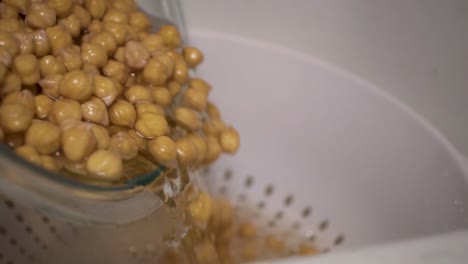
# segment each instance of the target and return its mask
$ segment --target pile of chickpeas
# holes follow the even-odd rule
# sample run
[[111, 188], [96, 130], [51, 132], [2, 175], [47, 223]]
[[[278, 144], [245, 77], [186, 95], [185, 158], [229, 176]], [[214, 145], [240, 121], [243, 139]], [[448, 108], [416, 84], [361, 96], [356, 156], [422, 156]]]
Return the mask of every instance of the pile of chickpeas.
[[125, 161], [143, 157], [168, 168], [195, 167], [214, 162], [223, 152], [233, 154], [239, 149], [239, 134], [235, 129], [225, 124], [216, 105], [207, 99], [212, 86], [203, 79], [191, 77], [189, 71], [204, 61], [203, 53], [195, 47], [182, 47], [181, 37], [175, 26], [163, 25], [158, 32], [151, 32], [151, 23], [145, 14], [139, 11], [133, 0], [3, 0], [0, 4], [0, 140], [14, 149], [15, 153], [30, 162], [55, 172], [66, 171], [95, 180], [114, 183], [125, 177]]

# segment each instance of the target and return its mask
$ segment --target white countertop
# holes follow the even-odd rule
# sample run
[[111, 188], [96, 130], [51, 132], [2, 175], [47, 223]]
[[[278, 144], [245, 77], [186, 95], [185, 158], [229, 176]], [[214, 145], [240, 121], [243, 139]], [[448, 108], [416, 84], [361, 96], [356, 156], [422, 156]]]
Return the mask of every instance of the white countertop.
[[273, 0], [246, 0], [228, 1], [206, 0], [191, 1], [183, 0], [188, 30], [202, 30], [217, 31], [275, 43], [315, 56], [354, 73], [376, 84], [401, 99], [427, 118], [464, 154], [468, 154], [468, 1], [464, 0], [317, 0], [295, 0], [291, 1]]

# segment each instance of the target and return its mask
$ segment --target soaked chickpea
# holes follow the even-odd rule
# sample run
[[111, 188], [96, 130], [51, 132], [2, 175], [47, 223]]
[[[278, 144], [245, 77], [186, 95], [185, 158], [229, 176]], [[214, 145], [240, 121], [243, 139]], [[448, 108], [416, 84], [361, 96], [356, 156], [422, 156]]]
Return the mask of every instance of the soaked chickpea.
[[169, 168], [173, 168], [177, 166], [177, 147], [174, 141], [170, 137], [166, 136], [160, 136], [149, 141], [148, 146], [150, 152], [155, 160], [160, 164]]
[[25, 141], [27, 145], [33, 146], [40, 154], [52, 154], [59, 150], [60, 144], [60, 131], [59, 127], [48, 121], [37, 120], [33, 120], [32, 124], [28, 129], [26, 133]]
[[207, 147], [205, 139], [201, 136], [197, 134], [191, 134], [187, 135], [187, 137], [192, 143], [194, 147], [196, 150], [197, 155], [196, 157], [195, 164], [200, 164], [204, 159], [207, 153]]
[[81, 30], [82, 30], [86, 29], [91, 22], [91, 16], [89, 12], [81, 6], [76, 4], [73, 7], [73, 14], [78, 18], [80, 25]]
[[283, 251], [285, 250], [285, 246], [284, 242], [279, 239], [274, 235], [270, 235], [272, 234], [265, 236], [265, 244], [268, 249], [276, 251]]
[[99, 19], [103, 17], [107, 9], [107, 3], [106, 1], [98, 0], [84, 0], [84, 3], [87, 10], [90, 14], [92, 18], [97, 19]]
[[187, 89], [183, 96], [183, 102], [185, 106], [192, 108], [198, 111], [205, 111], [208, 101], [207, 94], [201, 91], [192, 88], [188, 88], [190, 89]]
[[3, 18], [5, 19], [0, 19], [0, 28], [5, 31], [13, 33], [23, 31], [23, 26], [17, 18]]
[[9, 68], [12, 63], [13, 59], [13, 58], [10, 53], [10, 51], [8, 51], [6, 47], [2, 46], [0, 46], [0, 63], [4, 65], [4, 66]]
[[57, 54], [59, 50], [72, 46], [73, 41], [72, 38], [71, 34], [69, 33], [67, 29], [60, 25], [55, 25], [57, 26], [50, 27], [46, 29], [46, 34], [49, 40], [52, 50], [52, 54]]
[[213, 203], [209, 195], [205, 192], [201, 192], [194, 200], [189, 203], [186, 210], [188, 215], [191, 219], [197, 228], [204, 230], [209, 222], [212, 213], [213, 207]]
[[107, 51], [100, 45], [93, 43], [84, 43], [81, 47], [81, 58], [83, 62], [88, 63], [94, 65], [99, 68], [100, 68], [104, 67], [107, 63]]
[[94, 95], [98, 97], [108, 106], [110, 106], [120, 94], [122, 89], [121, 88], [120, 84], [113, 80], [113, 79], [98, 75], [96, 75], [92, 78], [94, 78]]
[[130, 103], [134, 103], [142, 101], [152, 102], [153, 101], [153, 97], [150, 91], [145, 87], [141, 85], [132, 85], [124, 92], [124, 96]]
[[202, 124], [200, 119], [197, 114], [192, 110], [188, 108], [183, 107], [179, 107], [175, 109], [175, 119], [178, 124], [190, 130], [194, 131], [200, 128], [201, 128]]
[[74, 70], [65, 74], [59, 84], [58, 90], [59, 94], [67, 98], [82, 102], [86, 101], [94, 92], [93, 79], [90, 75], [82, 71], [78, 70]]
[[33, 164], [40, 166], [42, 165], [41, 157], [34, 147], [28, 145], [24, 145], [24, 146], [17, 147], [15, 150], [15, 152], [17, 155], [30, 162]]
[[202, 52], [198, 49], [194, 47], [185, 47], [182, 53], [187, 64], [189, 68], [194, 68], [204, 61], [204, 56]]
[[151, 52], [153, 52], [163, 48], [164, 47], [164, 43], [163, 39], [160, 35], [156, 34], [149, 34], [148, 36], [141, 40], [142, 44]]
[[41, 87], [42, 93], [53, 99], [58, 99], [60, 95], [58, 91], [58, 88], [61, 81], [63, 79], [63, 75], [59, 74], [50, 74], [52, 75], [48, 75], [38, 82], [39, 86]]
[[13, 7], [18, 10], [21, 14], [25, 14], [26, 13], [30, 3], [30, 1], [26, 0], [3, 0], [2, 2], [7, 5]]
[[86, 169], [86, 161], [74, 162], [67, 160], [62, 154], [60, 157], [60, 162], [66, 170], [67, 170], [77, 175], [86, 176], [88, 175], [88, 171]]
[[0, 64], [0, 84], [4, 82], [3, 81], [5, 80], [5, 78], [7, 71], [6, 67], [2, 64]]
[[12, 33], [3, 31], [0, 31], [0, 46], [4, 46], [10, 52], [11, 56], [14, 56], [18, 54], [19, 52], [19, 42]]
[[35, 101], [36, 109], [35, 114], [37, 118], [44, 119], [46, 119], [48, 116], [50, 111], [51, 111], [53, 100], [47, 96], [43, 94], [39, 94], [41, 95], [37, 95], [34, 99]]
[[196, 146], [194, 144], [190, 139], [186, 137], [181, 137], [183, 138], [180, 138], [175, 141], [177, 149], [177, 158], [180, 165], [188, 167], [191, 167], [195, 165], [198, 159], [198, 155]]
[[79, 103], [73, 100], [62, 98], [64, 99], [59, 99], [53, 102], [52, 105], [51, 109], [49, 113], [49, 120], [55, 124], [59, 124], [63, 121], [67, 119], [81, 120], [82, 116], [81, 107]]
[[221, 119], [221, 115], [219, 110], [217, 106], [213, 103], [212, 102], [208, 102], [206, 108], [206, 112], [211, 119], [216, 119], [220, 120]]
[[221, 132], [225, 130], [226, 127], [224, 123], [219, 119], [210, 119], [212, 120], [207, 120], [203, 125], [203, 130], [206, 134], [218, 136]]
[[114, 0], [111, 5], [111, 7], [128, 12], [131, 12], [137, 9], [138, 8], [136, 3], [132, 0]]
[[87, 30], [86, 31], [91, 34], [91, 35], [84, 35], [91, 37], [93, 32], [94, 33], [98, 33], [102, 31], [104, 27], [104, 25], [102, 21], [95, 19], [91, 21], [91, 22], [88, 26]]
[[114, 52], [113, 59], [114, 59], [119, 62], [124, 63], [125, 63], [125, 47], [121, 47], [117, 48], [117, 49], [115, 53]]
[[123, 165], [121, 157], [117, 154], [111, 151], [107, 150], [98, 150], [91, 154], [86, 162], [86, 170], [93, 176], [101, 180], [112, 181], [118, 180], [121, 177], [123, 169]]
[[176, 48], [180, 46], [181, 44], [181, 37], [179, 32], [175, 26], [169, 25], [165, 25], [160, 28], [159, 32], [158, 32], [162, 39], [164, 44], [169, 47]]
[[147, 16], [142, 12], [134, 12], [130, 14], [129, 21], [130, 26], [136, 30], [137, 31], [146, 31], [150, 29], [151, 29], [151, 23]]
[[108, 148], [109, 150], [119, 154], [122, 159], [127, 160], [134, 158], [138, 153], [138, 147], [136, 143], [130, 135], [126, 132], [121, 131], [112, 136], [110, 140], [110, 144]]
[[114, 8], [110, 8], [106, 13], [103, 18], [103, 22], [113, 22], [127, 24], [129, 23], [129, 16], [127, 12], [127, 11]]
[[56, 24], [56, 14], [55, 10], [46, 4], [38, 2], [33, 2], [28, 9], [28, 13], [25, 18], [25, 22], [30, 26], [34, 28], [40, 28], [44, 29], [52, 26]]
[[164, 85], [167, 80], [169, 77], [169, 73], [166, 65], [157, 59], [156, 58], [152, 58], [147, 61], [147, 63], [144, 68], [143, 73], [143, 78], [145, 82], [152, 85], [159, 86]]
[[[33, 33], [28, 31], [29, 32], [14, 32], [14, 35], [17, 39], [19, 43], [20, 50], [19, 51], [20, 54], [24, 55], [33, 53], [34, 49], [34, 46], [33, 41], [34, 37]], [[1, 28], [1, 24], [0, 26]]]
[[131, 40], [127, 42], [125, 46], [124, 55], [125, 63], [130, 67], [134, 69], [143, 69], [147, 63], [150, 57], [150, 52], [148, 51], [144, 45], [139, 42]]
[[113, 60], [109, 60], [108, 62], [102, 70], [105, 76], [113, 79], [123, 85], [127, 82], [130, 73], [128, 67], [124, 64], [120, 62]]
[[20, 91], [8, 94], [3, 100], [2, 104], [14, 103], [18, 103], [23, 105], [23, 106], [28, 108], [34, 112], [36, 108], [34, 97], [30, 90], [22, 90]]
[[198, 78], [192, 78], [189, 82], [189, 87], [196, 90], [209, 94], [212, 88], [210, 84], [208, 84], [205, 80]]
[[47, 3], [50, 7], [54, 9], [56, 13], [59, 18], [62, 18], [67, 16], [72, 12], [73, 2], [72, 0], [48, 0]]
[[153, 98], [156, 103], [162, 106], [168, 106], [170, 105], [172, 101], [172, 97], [169, 90], [167, 88], [163, 87], [156, 87], [152, 89], [151, 90], [151, 94]]
[[92, 132], [93, 132], [96, 138], [97, 142], [97, 149], [106, 149], [109, 147], [110, 143], [110, 137], [109, 132], [107, 128], [96, 124], [93, 124], [92, 128]]
[[50, 171], [55, 172], [59, 172], [59, 171], [61, 168], [61, 164], [56, 157], [47, 155], [42, 155], [40, 156], [41, 162], [41, 166]]
[[128, 25], [123, 23], [115, 22], [104, 22], [103, 29], [107, 31], [112, 34], [115, 39], [118, 46], [125, 44], [125, 43], [129, 38]]
[[243, 262], [247, 262], [254, 261], [257, 257], [257, 255], [258, 249], [256, 244], [255, 241], [248, 241], [244, 243], [243, 243], [241, 251], [241, 257]]
[[63, 132], [61, 136], [61, 141], [62, 149], [63, 153], [68, 160], [72, 162], [77, 162], [81, 161], [96, 149], [97, 145], [96, 138], [92, 130], [92, 125], [88, 124], [83, 124], [78, 126], [73, 127]]
[[46, 30], [41, 29], [40, 30], [36, 30], [33, 34], [34, 35], [33, 40], [33, 46], [34, 54], [38, 57], [43, 57], [47, 55], [50, 52], [51, 48], [49, 40], [45, 31]]
[[80, 70], [82, 67], [82, 61], [80, 53], [80, 51], [77, 51], [71, 47], [66, 48], [62, 49], [58, 52], [57, 58], [65, 63], [64, 64], [64, 65], [67, 71], [71, 71]]
[[111, 123], [115, 125], [120, 126], [132, 128], [135, 124], [136, 118], [136, 111], [133, 105], [127, 101], [121, 99], [117, 99], [109, 108], [109, 115]]
[[67, 17], [63, 19], [60, 20], [59, 23], [61, 25], [70, 33], [73, 38], [75, 38], [79, 36], [81, 32], [80, 20], [79, 19], [76, 15], [72, 14]]
[[0, 142], [3, 142], [5, 138], [5, 131], [4, 133], [3, 129], [0, 128]]
[[188, 78], [188, 69], [187, 65], [183, 59], [179, 58], [177, 58], [175, 63], [173, 75], [173, 79], [180, 84], [184, 84], [187, 82]]
[[31, 124], [34, 113], [33, 110], [27, 107], [20, 103], [3, 103], [0, 107], [0, 125], [4, 131], [9, 132], [21, 132], [27, 130]]
[[169, 126], [164, 116], [149, 112], [145, 112], [139, 115], [135, 124], [135, 129], [138, 133], [147, 138], [153, 138], [169, 134]]
[[97, 33], [91, 38], [90, 42], [93, 43], [100, 45], [105, 49], [108, 55], [109, 56], [110, 56], [115, 52], [117, 48], [117, 44], [116, 40], [112, 34], [110, 32], [106, 31], [102, 31], [98, 33]]
[[317, 248], [312, 246], [307, 245], [303, 245], [299, 247], [298, 254], [301, 255], [305, 256], [305, 255], [309, 256], [318, 255], [320, 252]]
[[149, 112], [160, 115], [165, 116], [165, 112], [162, 106], [145, 101], [140, 101], [136, 103], [136, 108], [137, 114], [139, 117], [142, 113]]
[[5, 135], [4, 142], [10, 147], [14, 149], [16, 148], [24, 145], [25, 137], [24, 132], [14, 133], [5, 133], [8, 131], [4, 131]]
[[218, 257], [216, 250], [212, 242], [208, 240], [206, 240], [199, 243], [194, 246], [195, 257], [197, 262], [195, 263], [212, 264], [216, 264], [220, 263]]
[[106, 105], [105, 104], [100, 98], [96, 97], [91, 97], [91, 98], [82, 104], [81, 106], [83, 118], [85, 120], [106, 126], [109, 124], [109, 117]]
[[256, 237], [257, 233], [255, 225], [252, 223], [248, 221], [241, 224], [240, 223], [239, 230], [239, 234], [242, 238], [251, 239]]
[[64, 64], [63, 61], [59, 60], [55, 57], [51, 55], [47, 55], [43, 57], [42, 57], [39, 63], [40, 72], [42, 76], [46, 76], [54, 74], [62, 74], [66, 73], [66, 69]]
[[180, 93], [181, 89], [181, 85], [178, 83], [174, 81], [170, 81], [167, 85], [167, 89], [168, 89], [172, 97], [174, 97], [176, 96]]
[[8, 5], [4, 3], [0, 3], [0, 17], [5, 18], [14, 18], [18, 17], [18, 8], [14, 7], [15, 6]]
[[233, 128], [229, 128], [220, 133], [220, 143], [221, 147], [224, 152], [232, 154], [236, 153], [239, 148], [240, 144], [240, 137], [238, 132]]
[[40, 73], [39, 64], [36, 57], [30, 53], [26, 55], [19, 55], [15, 57], [13, 64], [14, 69], [17, 73], [21, 80], [24, 85], [32, 85], [37, 83], [40, 79]]
[[142, 136], [137, 133], [136, 130], [132, 129], [131, 129], [127, 131], [128, 135], [134, 140], [137, 146], [140, 151], [147, 152], [148, 150], [148, 140]]
[[176, 60], [179, 57], [172, 51], [157, 51], [152, 53], [153, 58], [157, 59], [159, 61], [165, 65], [169, 74], [169, 77], [172, 77], [172, 73], [174, 72]]

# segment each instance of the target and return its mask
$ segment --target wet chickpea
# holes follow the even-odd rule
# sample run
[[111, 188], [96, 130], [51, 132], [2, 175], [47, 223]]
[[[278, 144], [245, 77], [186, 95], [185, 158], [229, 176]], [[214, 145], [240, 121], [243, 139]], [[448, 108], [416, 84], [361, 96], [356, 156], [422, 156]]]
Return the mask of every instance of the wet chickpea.
[[37, 83], [40, 79], [40, 75], [39, 64], [36, 57], [30, 53], [26, 55], [19, 55], [15, 57], [13, 64], [14, 69], [22, 80], [23, 85], [31, 85]]
[[159, 86], [164, 85], [167, 80], [169, 77], [169, 73], [166, 65], [160, 61], [155, 58], [154, 58], [147, 60], [147, 63], [144, 68], [143, 73], [143, 78], [145, 82], [152, 85]]
[[17, 18], [3, 18], [5, 19], [0, 19], [0, 28], [5, 31], [13, 33], [23, 31], [23, 26]]
[[27, 145], [25, 145], [23, 146], [18, 147], [15, 149], [15, 153], [19, 156], [35, 165], [41, 166], [42, 164], [41, 158], [39, 154], [35, 149], [34, 147]]
[[0, 63], [4, 65], [6, 67], [4, 68], [9, 68], [12, 63], [13, 59], [13, 58], [10, 53], [10, 51], [8, 51], [6, 47], [2, 46], [0, 46]]
[[3, 129], [0, 128], [0, 142], [3, 142], [5, 138], [5, 131], [4, 133]]
[[256, 227], [250, 222], [243, 222], [239, 227], [239, 234], [242, 238], [246, 238], [249, 239], [254, 238], [257, 234]]
[[52, 53], [55, 54], [60, 50], [64, 48], [69, 47], [72, 45], [72, 37], [68, 31], [62, 26], [60, 25], [55, 25], [57, 26], [50, 27], [46, 29], [46, 34], [49, 40], [52, 49]]
[[69, 72], [65, 74], [59, 84], [58, 90], [59, 94], [67, 98], [82, 102], [86, 101], [94, 92], [93, 79], [90, 75], [82, 71], [78, 70], [74, 70]]
[[82, 67], [82, 61], [81, 56], [79, 50], [78, 52], [73, 49], [70, 46], [69, 48], [61, 49], [58, 53], [57, 58], [65, 63], [64, 64], [64, 65], [67, 71], [71, 71], [80, 70]]
[[91, 22], [91, 16], [88, 11], [81, 6], [76, 4], [73, 7], [73, 14], [78, 18], [80, 25], [81, 30], [82, 30], [86, 29]]
[[7, 71], [6, 67], [4, 66], [6, 65], [0, 64], [0, 84], [4, 82]]
[[41, 29], [40, 30], [36, 30], [33, 34], [34, 35], [33, 40], [33, 46], [34, 54], [38, 57], [43, 57], [47, 55], [50, 52], [51, 48], [48, 37], [47, 36], [45, 30]]
[[113, 79], [98, 75], [96, 75], [92, 78], [94, 78], [94, 95], [98, 97], [108, 106], [110, 106], [120, 94], [121, 92], [120, 84], [113, 80]]
[[39, 65], [40, 71], [42, 76], [46, 76], [54, 74], [62, 74], [66, 73], [66, 69], [64, 64], [63, 61], [59, 60], [55, 57], [51, 55], [47, 55], [43, 57], [42, 57], [39, 63]]
[[180, 93], [181, 89], [181, 85], [178, 83], [174, 81], [170, 81], [167, 85], [167, 89], [168, 89], [172, 97], [174, 97], [176, 96]]
[[279, 239], [274, 235], [270, 235], [272, 234], [265, 236], [265, 244], [268, 249], [276, 251], [282, 251], [285, 249], [285, 245], [284, 242]]
[[40, 3], [36, 2], [32, 3], [25, 18], [25, 22], [30, 26], [34, 28], [41, 28], [43, 29], [55, 25], [56, 21], [56, 14], [55, 10], [44, 3]]
[[60, 131], [59, 127], [48, 121], [37, 120], [33, 120], [32, 124], [28, 129], [26, 133], [25, 141], [27, 145], [33, 146], [40, 154], [52, 154], [59, 150], [60, 144]]
[[62, 149], [63, 153], [68, 160], [72, 162], [78, 162], [83, 160], [87, 156], [94, 151], [97, 146], [96, 138], [92, 130], [92, 125], [88, 124], [84, 124], [77, 126], [73, 127], [63, 132], [61, 136], [61, 141]]
[[130, 14], [129, 22], [130, 26], [136, 30], [137, 31], [146, 31], [150, 29], [151, 27], [151, 23], [147, 16], [144, 13], [140, 12], [134, 12]]
[[148, 148], [154, 159], [160, 164], [167, 167], [171, 168], [175, 168], [177, 165], [177, 147], [174, 141], [170, 137], [166, 136], [161, 136], [151, 140], [148, 144]]
[[206, 109], [206, 112], [211, 119], [221, 119], [221, 115], [219, 110], [217, 106], [213, 103], [212, 102], [208, 102]]
[[14, 133], [8, 133], [7, 134], [5, 130], [4, 133], [6, 133], [4, 138], [4, 143], [10, 147], [14, 149], [16, 148], [24, 145], [25, 137], [24, 132]]
[[111, 7], [128, 12], [131, 12], [137, 9], [138, 8], [137, 5], [134, 0], [114, 0], [111, 5]]
[[87, 32], [90, 33], [98, 33], [102, 31], [104, 27], [104, 25], [102, 21], [95, 19], [91, 21], [92, 22], [88, 25]]
[[129, 17], [127, 12], [126, 11], [114, 8], [110, 8], [106, 13], [103, 18], [103, 22], [113, 22], [127, 24], [129, 23]]
[[61, 164], [56, 157], [47, 155], [42, 155], [40, 156], [41, 160], [41, 166], [46, 169], [53, 172], [59, 172], [59, 171], [61, 168]]
[[137, 34], [137, 38], [136, 39], [140, 41], [141, 41], [150, 35], [150, 33], [145, 31], [139, 31], [135, 34]]
[[106, 126], [109, 124], [109, 117], [106, 105], [105, 104], [100, 98], [96, 97], [91, 97], [91, 98], [82, 104], [81, 106], [83, 118], [85, 120]]
[[72, 14], [65, 18], [60, 20], [59, 23], [61, 25], [70, 33], [73, 38], [75, 38], [79, 36], [81, 32], [80, 21], [78, 17], [76, 15]]
[[195, 147], [197, 155], [196, 157], [195, 164], [200, 164], [204, 159], [207, 153], [207, 145], [205, 139], [201, 136], [197, 134], [191, 134], [187, 135], [187, 137], [193, 144], [194, 148]]
[[151, 52], [153, 52], [163, 48], [164, 46], [164, 42], [161, 36], [157, 34], [150, 34], [145, 38], [141, 40], [142, 44]]
[[212, 242], [208, 240], [195, 244], [194, 248], [196, 263], [211, 264], [215, 264], [220, 263], [218, 257], [216, 250]]
[[190, 88], [203, 92], [207, 94], [211, 91], [212, 88], [210, 84], [208, 84], [205, 80], [198, 78], [194, 78], [190, 80], [189, 85]]
[[135, 124], [136, 116], [136, 111], [133, 105], [127, 101], [121, 99], [117, 99], [109, 108], [109, 115], [111, 123], [115, 125], [120, 126], [132, 128]]
[[170, 47], [175, 48], [179, 47], [181, 44], [181, 37], [179, 32], [175, 26], [169, 25], [165, 25], [160, 28], [159, 33], [159, 34], [163, 40], [164, 44]]
[[145, 87], [141, 85], [132, 85], [125, 91], [124, 96], [130, 103], [135, 103], [141, 101], [153, 102], [153, 97], [150, 91]]
[[16, 73], [11, 72], [7, 72], [4, 78], [2, 90], [1, 88], [0, 93], [2, 94], [7, 94], [20, 91], [21, 87], [21, 80]]
[[165, 116], [165, 112], [162, 106], [145, 101], [141, 101], [136, 103], [136, 108], [137, 114], [138, 116], [142, 114], [142, 113], [149, 112], [160, 115]]
[[130, 73], [128, 67], [124, 64], [120, 62], [113, 60], [109, 60], [105, 67], [103, 68], [103, 72], [105, 76], [109, 77], [115, 80], [121, 84], [124, 85], [127, 81], [129, 77]]
[[84, 3], [87, 10], [90, 14], [92, 18], [97, 19], [99, 19], [103, 17], [107, 9], [107, 3], [106, 1], [98, 0], [84, 0]]
[[[34, 45], [33, 42], [34, 36], [32, 32], [15, 32], [14, 34], [18, 41], [20, 49], [19, 48], [19, 53], [22, 55], [30, 54], [33, 53], [34, 49]], [[1, 28], [1, 24], [0, 26]]]
[[177, 57], [172, 51], [167, 51], [161, 52], [157, 51], [152, 53], [153, 58], [154, 58], [161, 62], [167, 67], [167, 71], [170, 73], [168, 77], [172, 77], [172, 73], [174, 72], [175, 64]]
[[208, 101], [207, 94], [201, 91], [192, 88], [188, 88], [190, 89], [187, 89], [183, 96], [183, 102], [185, 106], [192, 108], [198, 111], [205, 111], [207, 104]]
[[30, 4], [30, 1], [26, 0], [3, 0], [2, 2], [7, 5], [13, 7], [18, 10], [21, 14], [25, 14], [27, 11]]
[[39, 94], [41, 95], [37, 95], [34, 99], [35, 101], [36, 109], [35, 114], [37, 118], [44, 119], [46, 119], [48, 116], [50, 111], [51, 111], [53, 100], [47, 96], [43, 94]]
[[94, 65], [99, 68], [101, 68], [105, 66], [108, 60], [107, 53], [105, 49], [101, 46], [97, 44], [93, 43], [84, 43], [81, 47], [81, 58], [83, 62], [88, 63]]
[[125, 47], [119, 47], [116, 51], [113, 56], [113, 60], [114, 59], [119, 62], [124, 63], [125, 63]]
[[187, 212], [189, 216], [193, 221], [196, 226], [201, 229], [205, 229], [209, 221], [212, 214], [213, 208], [213, 203], [209, 195], [205, 192], [201, 192], [195, 199], [188, 204], [187, 208]]
[[303, 256], [307, 255], [308, 256], [318, 255], [320, 252], [316, 247], [305, 245], [303, 245], [299, 247], [298, 254]]
[[23, 105], [23, 106], [35, 111], [36, 106], [35, 103], [34, 96], [31, 92], [31, 91], [23, 89], [23, 90], [16, 92], [8, 94], [3, 100], [2, 104], [14, 103], [18, 103]]
[[147, 138], [153, 138], [169, 134], [169, 126], [164, 116], [149, 112], [145, 112], [138, 116], [137, 120], [135, 124], [135, 129], [138, 133]]
[[143, 69], [147, 63], [150, 57], [150, 52], [146, 49], [144, 45], [139, 42], [135, 41], [128, 41], [125, 46], [124, 55], [125, 63], [130, 67], [134, 69]]
[[59, 159], [64, 168], [69, 171], [78, 175], [85, 176], [89, 175], [88, 174], [88, 172], [86, 169], [86, 161], [74, 162], [67, 160], [62, 154]]
[[5, 18], [17, 18], [18, 16], [18, 8], [14, 7], [15, 6], [8, 5], [4, 3], [0, 3], [0, 17]]
[[14, 36], [12, 33], [3, 31], [0, 31], [0, 46], [3, 46], [10, 52], [11, 56], [14, 56], [18, 54], [19, 52], [19, 42]]
[[49, 113], [49, 120], [54, 123], [58, 124], [67, 119], [81, 120], [82, 118], [81, 105], [77, 102], [73, 100], [65, 99], [58, 99], [52, 103], [52, 107], [50, 112]]
[[110, 143], [110, 137], [109, 132], [107, 128], [96, 124], [95, 123], [92, 127], [92, 131], [94, 134], [96, 138], [97, 142], [97, 149], [106, 149], [109, 147]]
[[48, 75], [38, 82], [39, 85], [42, 89], [42, 93], [53, 99], [58, 99], [60, 95], [58, 91], [59, 84], [63, 78], [63, 75], [59, 74], [50, 74], [52, 75]]
[[67, 16], [72, 12], [73, 2], [72, 0], [48, 0], [47, 3], [50, 7], [54, 9], [58, 17], [62, 18]]
[[86, 170], [94, 177], [101, 180], [112, 181], [118, 180], [121, 177], [123, 169], [123, 165], [121, 157], [117, 154], [111, 151], [107, 150], [98, 150], [91, 154], [86, 162]]
[[208, 119], [203, 125], [203, 130], [206, 134], [218, 136], [221, 132], [225, 130], [226, 126], [220, 119]]
[[91, 64], [84, 62], [82, 67], [82, 71], [88, 74], [94, 78], [95, 75], [99, 75], [100, 74], [99, 70], [96, 66], [96, 65]]
[[156, 103], [162, 106], [168, 106], [170, 105], [172, 101], [172, 97], [168, 89], [164, 87], [156, 87], [150, 90], [153, 98]]
[[189, 68], [194, 68], [204, 61], [204, 56], [202, 52], [198, 49], [194, 47], [185, 47], [182, 53], [187, 64]]
[[121, 131], [112, 136], [110, 140], [110, 144], [108, 148], [108, 150], [112, 151], [119, 154], [122, 159], [127, 160], [134, 158], [138, 153], [138, 147], [136, 143], [133, 139], [133, 138], [129, 136], [127, 132], [125, 132]]
[[113, 35], [109, 32], [105, 31], [100, 31], [102, 32], [97, 33], [91, 38], [90, 42], [93, 43], [100, 45], [105, 49], [108, 55], [109, 56], [113, 54], [116, 50], [117, 48], [117, 44], [116, 40]]
[[34, 113], [30, 108], [26, 107], [22, 104], [18, 103], [3, 103], [0, 107], [0, 125], [4, 131], [9, 132], [19, 132], [26, 131], [31, 124]]
[[202, 124], [200, 119], [197, 114], [192, 110], [188, 108], [184, 107], [177, 107], [175, 111], [175, 119], [177, 123], [183, 127], [193, 131], [197, 130], [197, 129], [201, 128]]
[[197, 149], [193, 142], [188, 138], [187, 137], [184, 137], [180, 138], [175, 141], [177, 149], [177, 157], [179, 164], [183, 166], [188, 167], [196, 165], [197, 159], [198, 161], [198, 156]]
[[187, 82], [188, 76], [188, 69], [186, 64], [184, 60], [179, 58], [177, 58], [175, 63], [173, 75], [173, 79], [180, 84], [184, 84]]
[[232, 154], [236, 153], [239, 148], [240, 144], [240, 140], [239, 133], [233, 128], [229, 128], [220, 133], [220, 143], [221, 147], [224, 152]]
[[132, 129], [131, 129], [127, 131], [127, 134], [133, 139], [137, 146], [140, 151], [147, 152], [148, 150], [148, 140], [142, 136], [137, 133], [136, 130]]
[[115, 39], [118, 46], [125, 44], [129, 37], [128, 34], [128, 29], [127, 24], [116, 22], [105, 22], [104, 25], [104, 29], [113, 35]]
[[248, 262], [253, 261], [257, 258], [257, 254], [258, 250], [256, 243], [253, 241], [248, 241], [245, 243], [243, 243], [241, 251], [241, 257], [243, 262]]

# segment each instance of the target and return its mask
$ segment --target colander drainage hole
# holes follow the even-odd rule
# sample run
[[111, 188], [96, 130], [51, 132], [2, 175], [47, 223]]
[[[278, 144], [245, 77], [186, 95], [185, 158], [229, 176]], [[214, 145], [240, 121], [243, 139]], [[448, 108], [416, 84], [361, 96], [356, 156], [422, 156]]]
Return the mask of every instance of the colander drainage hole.
[[225, 181], [229, 181], [231, 179], [232, 175], [232, 170], [230, 169], [226, 169], [224, 173], [224, 179]]
[[322, 221], [319, 225], [319, 230], [323, 231], [327, 229], [329, 226], [329, 221], [327, 220]]
[[293, 202], [293, 196], [291, 195], [289, 195], [285, 197], [284, 201], [284, 205], [286, 206], [290, 206]]
[[7, 207], [11, 209], [15, 207], [14, 203], [12, 202], [14, 201], [9, 200], [5, 200], [4, 202]]
[[314, 242], [316, 239], [315, 235], [311, 235], [308, 237], [309, 241]]
[[7, 229], [5, 227], [1, 226], [0, 227], [0, 235], [6, 235], [7, 233]]
[[17, 214], [16, 215], [16, 220], [20, 223], [22, 223], [24, 219], [22, 215], [19, 213]]
[[339, 235], [339, 236], [335, 238], [334, 243], [335, 246], [341, 245], [344, 241], [344, 235]]
[[9, 240], [9, 241], [12, 246], [16, 246], [17, 244], [17, 243], [16, 239], [12, 238]]
[[4, 258], [2, 253], [0, 253], [0, 260], [4, 260], [2, 259]]
[[244, 184], [246, 188], [250, 188], [253, 184], [254, 181], [252, 176], [248, 176], [245, 181], [245, 184]]
[[268, 185], [265, 189], [265, 195], [268, 196], [272, 195], [274, 190], [274, 187], [272, 185]]
[[265, 202], [264, 201], [260, 201], [257, 205], [257, 208], [260, 209], [264, 209], [265, 207]]
[[44, 223], [48, 223], [49, 221], [49, 219], [45, 216], [43, 216], [42, 219]]
[[276, 219], [278, 220], [282, 219], [284, 214], [283, 213], [282, 211], [278, 211], [275, 216]]
[[302, 212], [302, 216], [303, 218], [307, 218], [311, 213], [312, 209], [309, 207], [305, 207], [307, 208], [304, 208]]
[[227, 189], [226, 186], [221, 186], [219, 189], [219, 193], [223, 195], [225, 195], [227, 193]]

